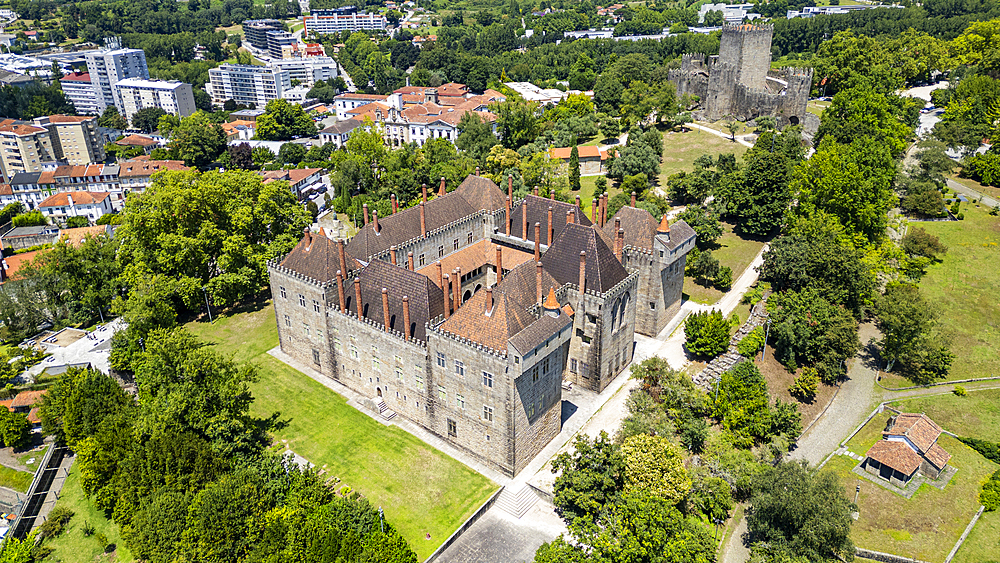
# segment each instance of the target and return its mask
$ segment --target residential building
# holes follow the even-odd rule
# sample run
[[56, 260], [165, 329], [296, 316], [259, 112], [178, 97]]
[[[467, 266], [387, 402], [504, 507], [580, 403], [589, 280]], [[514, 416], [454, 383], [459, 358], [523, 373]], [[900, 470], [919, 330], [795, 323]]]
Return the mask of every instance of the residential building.
[[[662, 313], [679, 310], [684, 261], [696, 238], [688, 224], [656, 219], [644, 210], [627, 206], [609, 222], [604, 199], [595, 226], [577, 205], [532, 195], [518, 201], [485, 177], [471, 176], [449, 194], [442, 183], [436, 198], [428, 199], [426, 191], [417, 206], [379, 218], [374, 214], [358, 234], [346, 241], [331, 241], [323, 231], [307, 233], [290, 253], [268, 264], [281, 352], [366, 398], [358, 403], [384, 418], [403, 417], [508, 477], [518, 474], [560, 432], [564, 380], [589, 393], [601, 393], [631, 364], [636, 332], [655, 335], [670, 320]], [[614, 224], [615, 238], [607, 236]]]
[[97, 162], [102, 162], [105, 158], [104, 145], [98, 132], [97, 116], [84, 116], [52, 115], [34, 119], [34, 124], [48, 130], [55, 160], [73, 165], [85, 165]]
[[321, 174], [323, 169], [317, 168], [307, 168], [303, 169], [292, 169], [286, 170], [264, 171], [258, 172], [264, 179], [263, 183], [267, 183], [275, 181], [288, 181], [291, 192], [300, 200], [304, 198], [310, 191], [322, 185]]
[[10, 194], [0, 196], [0, 202], [4, 205], [17, 201], [22, 203], [27, 210], [35, 209], [39, 203], [57, 191], [54, 169], [40, 172], [17, 172], [9, 181]]
[[331, 143], [338, 149], [344, 147], [351, 133], [358, 127], [362, 126], [362, 121], [355, 119], [346, 119], [348, 120], [339, 121], [324, 129], [319, 132], [319, 136], [321, 144], [326, 144]]
[[297, 51], [298, 40], [291, 33], [281, 30], [270, 30], [266, 32], [267, 47], [267, 51], [270, 56], [276, 59], [282, 59], [291, 56], [292, 51]]
[[119, 178], [120, 168], [118, 164], [91, 164], [89, 165], [63, 165], [56, 168], [53, 177], [57, 193], [78, 192], [105, 193], [109, 195], [109, 203], [116, 210], [122, 208], [124, 204], [124, 195], [121, 188]]
[[268, 49], [267, 33], [270, 31], [284, 31], [283, 23], [279, 20], [271, 19], [264, 19], [262, 20], [247, 20], [243, 22], [242, 27], [246, 41], [253, 47], [259, 50], [264, 51]]
[[[593, 175], [605, 173], [603, 166], [604, 162], [607, 158], [607, 151], [601, 151], [595, 146], [577, 146], [578, 154], [579, 170], [582, 175]], [[559, 148], [549, 148], [549, 157], [554, 160], [559, 160], [568, 165], [571, 157], [572, 147], [563, 147]]]
[[65, 96], [71, 102], [78, 113], [86, 115], [99, 115], [98, 91], [92, 82], [91, 74], [84, 72], [75, 72], [65, 75], [60, 81], [60, 84]]
[[102, 113], [107, 106], [115, 106], [121, 111], [117, 101], [115, 86], [119, 81], [131, 78], [149, 80], [149, 74], [145, 54], [141, 49], [131, 49], [112, 48], [86, 52], [86, 64], [96, 94], [98, 113]]
[[0, 167], [2, 167], [3, 178], [7, 180], [19, 172], [41, 172], [44, 164], [55, 162], [56, 158], [48, 129], [12, 119], [1, 119], [0, 124]]
[[298, 81], [298, 84], [309, 89], [313, 87], [316, 81], [327, 81], [338, 77], [338, 66], [335, 60], [330, 57], [317, 56], [304, 58], [295, 58], [271, 61], [268, 66], [289, 72], [289, 81]]
[[42, 250], [37, 250], [8, 256], [0, 259], [0, 284], [4, 283], [12, 277], [22, 268], [30, 263]]
[[335, 97], [334, 104], [338, 120], [350, 119], [348, 112], [362, 106], [376, 101], [381, 102], [387, 101], [388, 96], [350, 92], [346, 92]]
[[882, 434], [884, 438], [877, 442], [866, 452], [866, 456], [860, 466], [869, 473], [878, 476], [901, 488], [905, 488], [918, 472], [927, 479], [938, 479], [945, 470], [952, 456], [938, 444], [938, 439], [943, 432], [942, 428], [923, 413], [900, 413], [890, 417]]
[[307, 95], [310, 90], [309, 87], [299, 85], [285, 91], [282, 97], [289, 102], [301, 105], [305, 103], [307, 99]]
[[58, 240], [59, 232], [59, 228], [52, 225], [42, 225], [40, 226], [28, 226], [16, 227], [0, 236], [0, 249], [11, 251], [21, 250], [41, 245], [54, 243]]
[[280, 98], [284, 95], [285, 91], [291, 88], [289, 71], [273, 67], [245, 65], [224, 64], [209, 71], [213, 104], [221, 106], [228, 100], [262, 109], [269, 101]]
[[182, 161], [170, 160], [151, 160], [146, 156], [120, 162], [118, 177], [121, 188], [125, 194], [142, 192], [151, 184], [153, 175], [158, 172], [167, 170], [174, 171], [182, 171], [191, 170]]
[[149, 135], [133, 134], [118, 140], [114, 141], [116, 145], [127, 147], [137, 147], [142, 149], [145, 154], [149, 154], [154, 149], [164, 145], [166, 140], [162, 138], [155, 138]]
[[388, 26], [388, 22], [384, 15], [376, 13], [357, 12], [355, 7], [351, 6], [346, 8], [333, 9], [313, 10], [309, 15], [303, 16], [304, 35], [309, 36], [314, 34], [323, 35], [349, 31], [383, 30]]
[[841, 15], [849, 13], [853, 11], [881, 8], [895, 8], [902, 9], [904, 6], [897, 4], [892, 5], [878, 4], [860, 4], [856, 5], [818, 6], [804, 6], [801, 11], [787, 10], [786, 15], [786, 19], [802, 18], [809, 18], [821, 15]]
[[531, 83], [525, 82], [509, 82], [504, 84], [522, 96], [526, 101], [544, 104], [557, 104], [568, 96], [568, 93], [554, 88], [543, 89]]
[[92, 222], [106, 214], [112, 213], [111, 197], [109, 193], [81, 191], [83, 192], [57, 193], [42, 201], [38, 208], [46, 216], [55, 222], [62, 223], [69, 217], [80, 216], [86, 217]]
[[119, 102], [119, 112], [129, 120], [140, 110], [153, 107], [161, 109], [167, 113], [184, 117], [193, 114], [196, 110], [192, 86], [178, 81], [144, 80], [139, 79], [125, 79], [120, 81], [115, 85], [116, 97]]
[[220, 124], [226, 134], [227, 141], [238, 140], [250, 140], [254, 137], [256, 124], [255, 121], [240, 120], [236, 120]]

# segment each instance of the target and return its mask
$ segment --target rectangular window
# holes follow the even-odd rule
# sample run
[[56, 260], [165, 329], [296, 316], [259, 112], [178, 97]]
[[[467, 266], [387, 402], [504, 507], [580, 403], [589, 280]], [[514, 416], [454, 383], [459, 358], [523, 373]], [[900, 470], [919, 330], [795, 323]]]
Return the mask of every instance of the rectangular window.
[[299, 302], [300, 306], [305, 307], [306, 305], [306, 300], [304, 295], [300, 294], [299, 295]]
[[468, 233], [467, 234], [467, 244], [472, 244], [473, 240], [473, 234], [474, 233], [470, 232]]
[[484, 406], [483, 413], [483, 420], [489, 422], [493, 422], [493, 408], [488, 406]]
[[323, 331], [321, 330], [317, 330], [316, 332], [316, 336], [318, 339], [322, 339], [323, 337]]
[[528, 414], [529, 418], [534, 417], [535, 409], [534, 403], [533, 403], [529, 405], [528, 410]]
[[577, 359], [573, 358], [575, 359], [571, 359], [570, 364], [570, 369], [571, 373], [577, 373]]
[[397, 379], [401, 384], [403, 381], [403, 372], [401, 367], [396, 367], [395, 370]]
[[303, 329], [306, 336], [309, 336], [310, 332], [309, 329], [309, 325], [305, 323], [303, 323]]
[[398, 356], [394, 356], [394, 359], [397, 364], [402, 364], [403, 361], [401, 357], [397, 355]]
[[623, 363], [628, 363], [629, 351], [630, 345], [626, 345], [624, 349], [623, 348], [622, 357]]
[[457, 238], [453, 240], [453, 250], [458, 250], [459, 246], [459, 239]]
[[341, 342], [339, 338], [334, 338], [334, 346], [335, 350], [340, 351], [342, 351], [342, 346]]
[[312, 352], [313, 360], [314, 364], [319, 365], [320, 365], [320, 354], [318, 350], [313, 349]]
[[444, 387], [440, 385], [438, 387], [439, 398], [442, 402], [446, 401], [447, 397], [447, 394]]
[[457, 375], [461, 376], [465, 376], [465, 371], [464, 362], [456, 359], [455, 362], [455, 371]]
[[650, 310], [655, 310], [656, 308], [656, 302], [654, 301], [649, 302], [649, 304]]
[[590, 374], [590, 370], [589, 365], [590, 364], [581, 362], [581, 371], [584, 378], [589, 378]]
[[424, 383], [422, 375], [418, 374], [415, 374], [414, 379], [414, 383], [416, 388], [423, 390], [424, 388]]
[[358, 360], [359, 356], [357, 348], [354, 344], [351, 344], [350, 349], [350, 354], [353, 359]]
[[290, 317], [288, 315], [284, 315], [285, 326], [290, 327], [291, 325]]
[[532, 369], [532, 381], [534, 382], [538, 381], [539, 377], [539, 369], [537, 365]]
[[446, 365], [445, 357], [444, 353], [441, 352], [437, 352], [436, 358], [436, 362], [439, 367], [445, 367]]
[[320, 305], [318, 301], [316, 300], [312, 300], [313, 304], [314, 312], [320, 313]]
[[438, 253], [439, 259], [441, 256], [442, 258], [444, 253], [444, 249], [443, 245], [439, 245], [438, 249]]
[[549, 359], [548, 357], [544, 359], [543, 364], [543, 370], [542, 370], [544, 374], [548, 374], [550, 370], [550, 357]]
[[424, 254], [420, 254], [418, 258], [418, 262], [419, 266], [424, 266], [425, 264], [425, 256]]
[[483, 382], [485, 387], [492, 388], [493, 386], [493, 374], [483, 371]]
[[448, 436], [453, 437], [457, 437], [457, 425], [455, 421], [450, 419], [447, 419]]
[[286, 289], [282, 286], [278, 289], [280, 289], [280, 294], [281, 298], [285, 299], [287, 298]]
[[457, 393], [456, 398], [456, 408], [461, 409], [459, 410], [464, 410], [465, 406], [465, 400], [463, 395]]

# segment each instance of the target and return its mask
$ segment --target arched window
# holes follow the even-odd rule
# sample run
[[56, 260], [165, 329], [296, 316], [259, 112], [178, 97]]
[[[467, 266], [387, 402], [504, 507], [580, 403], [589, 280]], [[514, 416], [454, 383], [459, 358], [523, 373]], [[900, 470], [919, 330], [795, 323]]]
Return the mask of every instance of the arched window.
[[625, 320], [626, 308], [628, 307], [630, 300], [630, 295], [627, 291], [622, 297], [622, 301], [620, 309], [620, 317], [618, 322], [619, 326], [623, 325]]
[[619, 309], [621, 302], [620, 296], [614, 303], [612, 308], [611, 321], [611, 328], [613, 332], [618, 324]]

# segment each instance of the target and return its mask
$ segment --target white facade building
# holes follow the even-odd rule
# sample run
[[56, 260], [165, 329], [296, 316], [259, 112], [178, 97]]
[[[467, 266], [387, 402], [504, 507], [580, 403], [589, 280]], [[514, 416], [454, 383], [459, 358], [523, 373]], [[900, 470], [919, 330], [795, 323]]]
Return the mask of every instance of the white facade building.
[[116, 98], [120, 102], [119, 109], [120, 113], [130, 120], [139, 110], [152, 107], [160, 108], [167, 113], [183, 117], [188, 116], [195, 112], [196, 108], [191, 85], [177, 81], [146, 80], [138, 79], [125, 79], [117, 82], [115, 86]]
[[290, 80], [297, 80], [301, 86], [311, 89], [318, 80], [327, 81], [335, 78], [339, 75], [336, 61], [332, 57], [322, 57], [295, 58], [270, 61], [267, 66], [278, 69], [288, 71]]
[[85, 54], [87, 67], [96, 93], [99, 112], [103, 112], [107, 106], [115, 106], [121, 111], [116, 98], [114, 85], [123, 80], [131, 78], [149, 80], [148, 68], [144, 52], [139, 49], [115, 49], [91, 51]]
[[103, 192], [80, 191], [82, 192], [66, 192], [54, 194], [39, 203], [38, 208], [44, 215], [60, 223], [64, 222], [66, 218], [76, 216], [83, 216], [88, 218], [91, 222], [95, 221], [103, 215], [113, 212], [110, 194]]
[[98, 101], [98, 93], [91, 80], [90, 73], [72, 73], [65, 76], [59, 81], [64, 94], [73, 105], [79, 114], [88, 115], [99, 115], [101, 110]]
[[388, 24], [387, 20], [382, 14], [372, 13], [346, 13], [342, 10], [314, 10], [309, 16], [303, 16], [304, 32], [305, 37], [314, 34], [322, 35], [350, 31], [373, 30], [384, 30]]
[[209, 71], [212, 98], [213, 104], [220, 106], [228, 100], [262, 109], [269, 101], [283, 97], [285, 92], [291, 88], [290, 73], [279, 68], [247, 65], [224, 64]]

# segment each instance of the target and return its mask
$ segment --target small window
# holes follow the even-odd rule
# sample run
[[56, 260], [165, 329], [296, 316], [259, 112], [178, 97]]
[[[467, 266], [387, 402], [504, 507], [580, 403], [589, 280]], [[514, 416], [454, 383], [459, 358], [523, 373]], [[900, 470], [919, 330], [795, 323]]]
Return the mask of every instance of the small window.
[[398, 381], [401, 383], [403, 382], [403, 372], [401, 367], [396, 367], [395, 370], [396, 376]]
[[528, 414], [529, 418], [534, 417], [535, 411], [535, 407], [533, 403], [529, 405], [528, 410]]
[[313, 360], [314, 364], [319, 365], [320, 365], [320, 354], [318, 350], [314, 349], [312, 351]]
[[446, 401], [447, 397], [447, 394], [444, 387], [440, 385], [438, 387], [439, 398], [442, 402]]
[[418, 262], [419, 266], [424, 266], [425, 264], [425, 256], [424, 254], [420, 254], [418, 258]]
[[456, 359], [455, 362], [455, 371], [457, 375], [461, 376], [465, 376], [465, 371], [464, 362]]
[[578, 368], [577, 359], [573, 358], [570, 362], [570, 369], [571, 373], [578, 373]]
[[492, 388], [493, 386], [493, 374], [483, 371], [483, 382], [485, 387]]
[[458, 250], [459, 246], [459, 239], [457, 238], [453, 240], [453, 250]]
[[473, 234], [474, 233], [470, 232], [468, 233], [467, 234], [467, 244], [472, 244], [473, 240]]
[[520, 359], [518, 356], [514, 356], [514, 361], [515, 365], [516, 365], [520, 363]]
[[464, 410], [465, 406], [465, 401], [464, 396], [460, 394], [456, 394], [456, 408], [461, 409], [459, 410]]
[[418, 374], [417, 373], [414, 377], [414, 379], [415, 387], [421, 390], [425, 389], [424, 388], [424, 383], [422, 375]]
[[655, 310], [656, 308], [656, 302], [654, 301], [650, 301], [649, 304], [650, 310]]
[[305, 307], [306, 305], [306, 300], [304, 295], [300, 294], [299, 295], [299, 302], [300, 306]]
[[280, 289], [280, 294], [281, 298], [286, 299], [287, 299], [286, 289], [282, 286], [278, 288]]
[[398, 356], [394, 356], [394, 359], [397, 364], [402, 364], [403, 361], [401, 357], [397, 355]]
[[444, 353], [441, 352], [437, 352], [436, 358], [436, 362], [439, 367], [445, 367], [446, 365], [445, 357]]
[[287, 327], [291, 327], [291, 323], [290, 318], [288, 315], [284, 315], [284, 318], [285, 324]]
[[622, 359], [624, 363], [628, 363], [630, 345], [626, 344], [625, 348], [623, 350], [622, 355]]
[[548, 357], [544, 359], [543, 364], [543, 370], [542, 370], [544, 374], [548, 374], [550, 370], [550, 357], [549, 359]]
[[310, 333], [309, 326], [307, 323], [303, 323], [303, 329], [306, 336], [309, 336]]
[[439, 258], [444, 256], [444, 247], [443, 245], [439, 245], [438, 250], [438, 254]]
[[489, 422], [493, 422], [493, 408], [488, 406], [484, 406], [483, 413], [483, 420]]
[[357, 348], [354, 344], [351, 344], [350, 349], [350, 354], [353, 359], [358, 360], [359, 356]]
[[316, 336], [318, 339], [322, 339], [323, 337], [323, 331], [321, 330], [317, 330], [316, 332]]
[[342, 345], [340, 339], [335, 337], [334, 340], [334, 348], [338, 351], [342, 351]]
[[319, 313], [320, 311], [320, 305], [318, 301], [316, 300], [312, 300], [314, 311], [315, 312]]
[[539, 378], [539, 370], [537, 364], [532, 370], [532, 380], [533, 382], [537, 382]]
[[453, 437], [457, 437], [457, 425], [455, 421], [451, 419], [447, 419], [448, 436]]
[[581, 362], [581, 372], [584, 378], [589, 378], [590, 374], [590, 370], [589, 365], [588, 363]]

